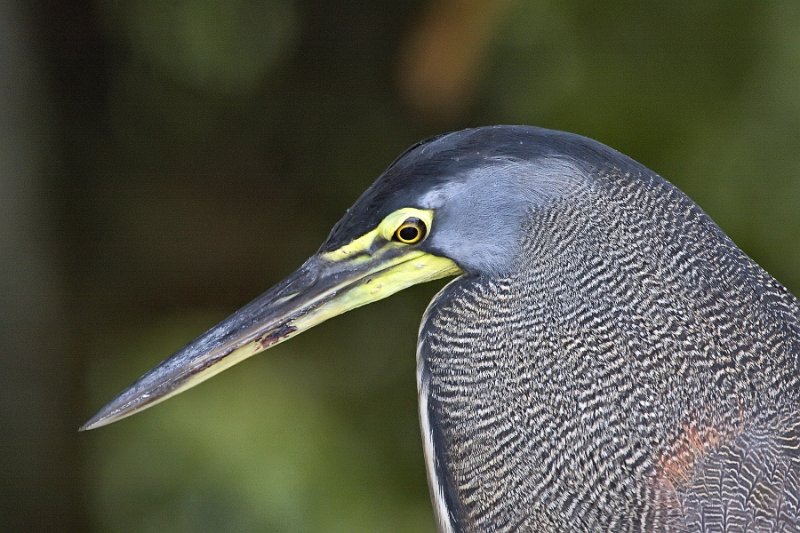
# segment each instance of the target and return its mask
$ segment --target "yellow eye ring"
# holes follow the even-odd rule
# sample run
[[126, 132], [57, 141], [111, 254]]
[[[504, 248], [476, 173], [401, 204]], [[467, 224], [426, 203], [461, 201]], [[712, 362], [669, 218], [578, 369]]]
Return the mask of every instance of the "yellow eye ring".
[[405, 244], [415, 244], [423, 240], [427, 232], [426, 224], [418, 218], [414, 217], [410, 217], [405, 220], [396, 230], [393, 236], [395, 241]]

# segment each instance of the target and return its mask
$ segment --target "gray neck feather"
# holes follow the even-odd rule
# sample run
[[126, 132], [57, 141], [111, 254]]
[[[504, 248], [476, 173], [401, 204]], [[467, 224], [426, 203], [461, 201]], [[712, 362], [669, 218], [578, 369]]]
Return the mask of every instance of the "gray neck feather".
[[530, 195], [530, 217], [503, 223], [526, 223], [522, 251], [501, 275], [468, 276], [448, 286], [428, 312], [421, 337], [422, 383], [429, 383], [429, 409], [443, 482], [455, 522], [482, 530], [546, 530], [558, 523], [588, 530], [631, 530], [672, 520], [662, 499], [674, 497], [674, 489], [659, 484], [659, 457], [669, 457], [684, 431], [711, 427], [722, 440], [731, 431], [797, 405], [800, 394], [796, 359], [800, 349], [800, 304], [789, 292], [738, 249], [692, 201], [652, 173], [626, 177], [611, 174], [597, 178], [568, 199], [562, 186], [517, 192]]
[[436, 228], [429, 245], [432, 250], [454, 258], [466, 272], [499, 275], [509, 271], [516, 257], [520, 254], [525, 222], [531, 218], [531, 212], [548, 208], [553, 203], [562, 200], [574, 201], [591, 187], [586, 171], [573, 160], [552, 157], [529, 161], [507, 158], [494, 158], [489, 166], [467, 173], [461, 181], [447, 183], [427, 193], [421, 200], [422, 207], [436, 210]]

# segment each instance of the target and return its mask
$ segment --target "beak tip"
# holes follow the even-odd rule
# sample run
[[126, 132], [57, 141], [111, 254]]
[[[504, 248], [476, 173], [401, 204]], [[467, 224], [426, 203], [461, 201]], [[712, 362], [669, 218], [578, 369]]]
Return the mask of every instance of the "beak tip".
[[102, 411], [99, 412], [78, 428], [78, 432], [83, 432], [93, 430], [108, 424], [112, 421], [107, 419], [103, 416]]
[[127, 416], [116, 407], [116, 402], [112, 402], [100, 410], [86, 422], [78, 428], [78, 432], [83, 432], [93, 430], [113, 423]]

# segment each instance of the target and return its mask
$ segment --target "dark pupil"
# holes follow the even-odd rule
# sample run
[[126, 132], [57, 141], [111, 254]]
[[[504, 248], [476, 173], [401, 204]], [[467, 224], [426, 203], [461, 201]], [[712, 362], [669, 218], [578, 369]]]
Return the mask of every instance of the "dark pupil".
[[399, 237], [404, 241], [413, 241], [418, 237], [419, 231], [418, 229], [412, 226], [407, 226], [400, 229], [399, 233]]

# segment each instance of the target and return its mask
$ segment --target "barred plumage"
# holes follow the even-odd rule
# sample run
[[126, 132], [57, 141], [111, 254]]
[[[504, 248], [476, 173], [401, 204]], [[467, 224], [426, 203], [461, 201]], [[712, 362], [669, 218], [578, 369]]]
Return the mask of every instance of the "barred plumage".
[[513, 269], [501, 276], [467, 276], [450, 283], [432, 303], [423, 322], [418, 353], [422, 416], [429, 420], [436, 459], [431, 484], [440, 485], [448, 515], [440, 519], [453, 531], [791, 531], [800, 529], [800, 417], [798, 413], [798, 356], [800, 352], [800, 307], [796, 298], [738, 249], [691, 200], [659, 177], [606, 158], [579, 192], [532, 208]]

